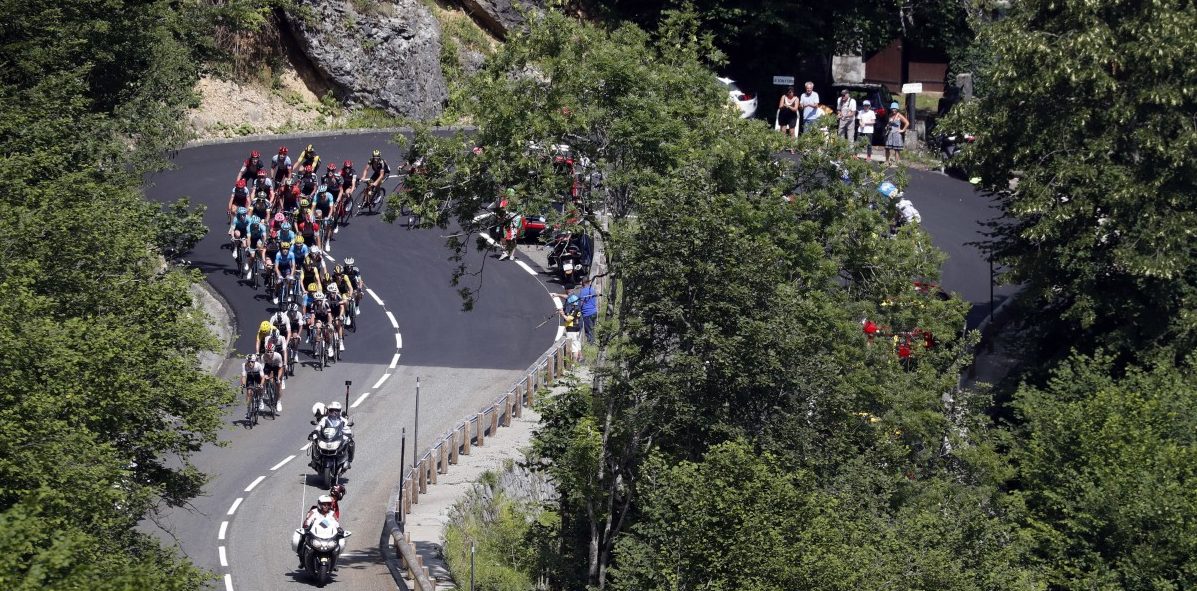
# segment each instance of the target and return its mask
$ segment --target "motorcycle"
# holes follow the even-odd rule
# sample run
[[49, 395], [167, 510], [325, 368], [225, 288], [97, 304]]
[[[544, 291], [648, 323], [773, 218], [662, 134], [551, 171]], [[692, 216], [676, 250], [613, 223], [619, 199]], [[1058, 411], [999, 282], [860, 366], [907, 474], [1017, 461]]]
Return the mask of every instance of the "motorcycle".
[[[345, 547], [345, 541], [352, 533], [343, 531], [338, 520], [333, 515], [327, 515], [312, 523], [305, 540], [303, 528], [296, 529], [291, 540], [292, 550], [298, 553], [307, 575], [315, 581], [318, 587], [323, 587], [331, 581], [332, 572], [336, 567], [336, 563]], [[299, 547], [302, 539], [303, 546]]]
[[[353, 424], [347, 419], [342, 417], [335, 425], [324, 423], [315, 430], [311, 436], [314, 440], [310, 465], [323, 478], [325, 489], [336, 485], [345, 468], [348, 461], [349, 441], [345, 430]], [[323, 421], [313, 420], [310, 424], [317, 425]]]

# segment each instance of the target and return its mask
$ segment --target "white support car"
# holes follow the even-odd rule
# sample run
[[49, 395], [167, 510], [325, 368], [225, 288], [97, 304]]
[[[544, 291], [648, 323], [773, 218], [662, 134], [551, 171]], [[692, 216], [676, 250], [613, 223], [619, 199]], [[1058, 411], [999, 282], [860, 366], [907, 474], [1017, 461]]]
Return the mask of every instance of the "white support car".
[[749, 94], [744, 93], [737, 85], [734, 81], [728, 78], [718, 77], [716, 79], [727, 88], [730, 104], [734, 106], [740, 113], [740, 118], [744, 119], [753, 117], [756, 112], [758, 104], [758, 98]]

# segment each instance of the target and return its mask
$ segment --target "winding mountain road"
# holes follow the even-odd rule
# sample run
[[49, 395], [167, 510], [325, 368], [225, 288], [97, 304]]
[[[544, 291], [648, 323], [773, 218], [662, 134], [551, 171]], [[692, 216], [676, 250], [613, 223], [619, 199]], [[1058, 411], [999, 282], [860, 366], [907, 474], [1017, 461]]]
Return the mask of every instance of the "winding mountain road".
[[[343, 478], [348, 491], [342, 506], [346, 530], [353, 531], [334, 581], [339, 588], [391, 590], [397, 588], [382, 556], [383, 517], [400, 468], [401, 429], [405, 427], [408, 458], [467, 414], [489, 403], [516, 379], [553, 341], [558, 327], [552, 324], [534, 328], [554, 306], [545, 286], [521, 266], [488, 259], [479, 277], [465, 279], [481, 287], [475, 310], [465, 313], [450, 280], [453, 267], [439, 231], [409, 231], [404, 226], [387, 224], [374, 214], [356, 217], [335, 236], [330, 253], [339, 260], [352, 255], [371, 291], [363, 300], [358, 331], [347, 336], [343, 360], [322, 371], [306, 366], [299, 367], [283, 393], [284, 413], [274, 421], [266, 417], [252, 430], [242, 425], [243, 403], [231, 407], [220, 437], [225, 446], [209, 446], [193, 458], [196, 465], [212, 479], [189, 508], [168, 511], [156, 519], [159, 533], [199, 565], [219, 574], [224, 589], [259, 590], [309, 586], [290, 548], [291, 533], [323, 487], [305, 461], [311, 406], [318, 401], [345, 400], [347, 379], [357, 450], [354, 466]], [[153, 176], [146, 194], [154, 200], [170, 201], [184, 194], [209, 207], [204, 217], [210, 231], [189, 257], [234, 312], [238, 332], [236, 351], [250, 352], [257, 325], [275, 310], [269, 299], [238, 279], [227, 243], [225, 206], [241, 161], [255, 148], [268, 158], [283, 144], [296, 153], [311, 141], [326, 161], [354, 160], [360, 170], [376, 146], [393, 164], [398, 162], [398, 148], [389, 142], [391, 134], [375, 133], [210, 145], [181, 150], [175, 158], [176, 169]], [[415, 441], [415, 377], [421, 378], [420, 441]], [[234, 381], [239, 374], [239, 362], [225, 362], [225, 376]], [[483, 253], [471, 253], [469, 262], [474, 269], [483, 267]]]
[[[289, 546], [290, 534], [323, 488], [306, 463], [309, 410], [314, 402], [346, 399], [346, 379], [357, 444], [357, 459], [345, 478], [348, 493], [342, 505], [346, 529], [353, 531], [333, 583], [338, 589], [391, 590], [397, 588], [382, 553], [387, 552], [383, 521], [388, 499], [400, 471], [401, 429], [406, 428], [408, 456], [454, 426], [459, 418], [488, 404], [551, 344], [558, 327], [551, 324], [534, 328], [553, 308], [546, 286], [523, 266], [499, 262], [471, 252], [471, 268], [486, 268], [475, 280], [481, 289], [474, 312], [465, 312], [450, 279], [453, 266], [438, 231], [411, 231], [369, 215], [357, 217], [337, 234], [330, 252], [338, 260], [354, 256], [372, 293], [363, 299], [359, 330], [348, 337], [344, 360], [322, 371], [303, 365], [284, 391], [284, 415], [249, 429], [241, 424], [243, 404], [234, 405], [228, 413], [221, 446], [209, 446], [195, 456], [194, 463], [212, 479], [190, 506], [156, 516], [152, 530], [200, 565], [218, 574], [225, 591], [305, 588], [309, 586]], [[168, 202], [184, 194], [209, 207], [204, 219], [210, 231], [190, 257], [232, 309], [238, 332], [236, 351], [249, 352], [257, 324], [275, 310], [267, 297], [239, 281], [227, 243], [225, 205], [240, 163], [253, 148], [268, 158], [283, 144], [296, 153], [310, 141], [327, 162], [354, 161], [361, 169], [371, 150], [380, 147], [391, 162], [398, 163], [398, 151], [387, 132], [216, 144], [183, 149], [175, 156], [176, 169], [153, 176], [146, 192], [151, 199]], [[990, 268], [972, 242], [982, 238], [979, 223], [994, 216], [986, 200], [961, 181], [933, 173], [913, 171], [907, 192], [939, 247], [950, 253], [941, 284], [975, 304], [968, 324], [975, 327], [989, 309]], [[418, 376], [421, 382], [420, 441], [415, 441], [414, 384]], [[225, 377], [235, 381], [240, 365], [230, 360], [223, 368]]]

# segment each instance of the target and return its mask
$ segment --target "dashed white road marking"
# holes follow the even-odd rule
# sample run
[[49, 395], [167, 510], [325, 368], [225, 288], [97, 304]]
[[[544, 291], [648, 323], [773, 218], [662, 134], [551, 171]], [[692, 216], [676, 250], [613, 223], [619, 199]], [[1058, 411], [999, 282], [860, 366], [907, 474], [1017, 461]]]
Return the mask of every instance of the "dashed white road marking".
[[243, 498], [237, 498], [232, 504], [228, 511], [227, 510], [227, 515], [233, 515], [243, 500]]
[[224, 574], [224, 579], [225, 587], [226, 591], [234, 591], [232, 583], [231, 574]]
[[219, 546], [218, 550], [220, 565], [223, 567], [228, 567], [228, 563], [226, 550], [226, 546]]
[[372, 387], [372, 389], [377, 389], [390, 377], [391, 373], [384, 373], [379, 379]]
[[396, 332], [395, 334], [396, 340], [396, 348], [398, 349], [402, 349], [402, 340], [401, 333]]
[[550, 298], [553, 300], [555, 306], [558, 310], [562, 310], [563, 308], [563, 303], [561, 298], [555, 297]]
[[366, 288], [366, 292], [370, 295], [379, 306], [383, 306], [384, 305], [383, 301], [379, 297], [371, 288]]
[[[326, 252], [324, 252], [323, 255], [326, 259], [332, 262], [335, 262], [336, 260], [335, 258], [331, 256]], [[327, 250], [331, 250], [331, 246], [330, 248], [326, 249]]]
[[538, 276], [538, 273], [534, 270], [528, 265], [521, 260], [517, 260], [516, 263], [520, 266], [526, 271], [530, 274], [534, 276]]
[[301, 447], [299, 451], [304, 451], [308, 450], [311, 446], [311, 442], [308, 442], [308, 443]]
[[389, 366], [389, 369], [394, 369], [397, 367], [400, 357], [400, 353], [395, 353]]
[[491, 246], [495, 246], [497, 244], [495, 240], [487, 233], [484, 232], [479, 234], [482, 238], [486, 240]]
[[388, 310], [385, 312], [393, 327], [393, 328], [398, 329], [399, 325], [393, 313]]
[[295, 458], [295, 455], [291, 455], [281, 461], [270, 469], [271, 471], [275, 471], [282, 467], [290, 461]]
[[225, 540], [226, 538], [227, 530], [229, 522], [227, 521], [222, 521], [219, 529], [218, 536], [218, 540]]
[[356, 408], [371, 394], [368, 392], [362, 394], [351, 404], [350, 408]]
[[265, 475], [257, 477], [254, 481], [252, 481], [250, 485], [244, 489], [244, 492], [250, 492], [261, 482], [265, 479]]
[[560, 341], [565, 335], [565, 327], [563, 326], [558, 326], [557, 336], [556, 337], [555, 341]]

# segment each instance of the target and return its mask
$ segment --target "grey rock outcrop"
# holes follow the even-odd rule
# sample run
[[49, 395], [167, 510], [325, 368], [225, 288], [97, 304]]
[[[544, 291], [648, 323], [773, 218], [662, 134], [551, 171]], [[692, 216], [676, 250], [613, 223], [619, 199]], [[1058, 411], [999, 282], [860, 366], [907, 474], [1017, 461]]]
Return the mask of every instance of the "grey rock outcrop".
[[545, 4], [544, 0], [458, 0], [458, 2], [473, 19], [492, 34], [501, 39], [505, 39], [509, 31], [523, 26], [525, 20], [521, 10], [529, 11], [542, 10]]
[[286, 14], [285, 20], [297, 53], [292, 59], [309, 63], [296, 65], [302, 71], [307, 66], [307, 76], [317, 76], [316, 86], [324, 86], [349, 105], [381, 108], [395, 115], [428, 120], [440, 114], [447, 99], [447, 89], [440, 64], [441, 30], [437, 20], [420, 0], [367, 0], [360, 2], [341, 0], [300, 0], [299, 5], [310, 13], [306, 15]]

